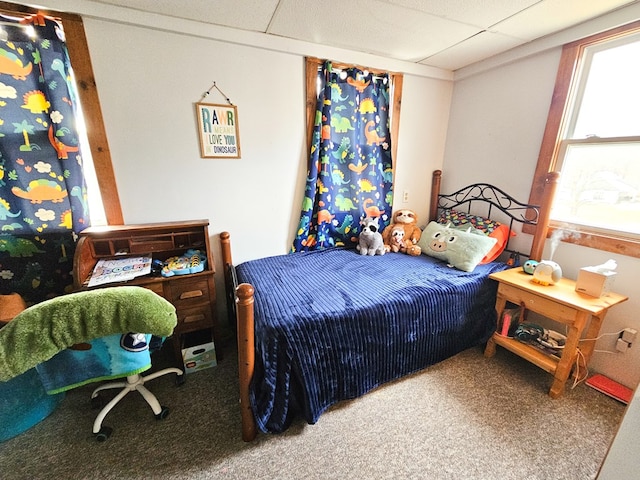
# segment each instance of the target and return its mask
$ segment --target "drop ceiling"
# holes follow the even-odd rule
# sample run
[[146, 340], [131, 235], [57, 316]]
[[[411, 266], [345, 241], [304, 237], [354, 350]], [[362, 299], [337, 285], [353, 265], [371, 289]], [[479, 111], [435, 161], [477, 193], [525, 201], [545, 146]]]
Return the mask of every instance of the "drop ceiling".
[[370, 54], [454, 71], [507, 50], [576, 25], [637, 1], [623, 0], [186, 0], [179, 2], [172, 0], [96, 0], [100, 3], [243, 30]]

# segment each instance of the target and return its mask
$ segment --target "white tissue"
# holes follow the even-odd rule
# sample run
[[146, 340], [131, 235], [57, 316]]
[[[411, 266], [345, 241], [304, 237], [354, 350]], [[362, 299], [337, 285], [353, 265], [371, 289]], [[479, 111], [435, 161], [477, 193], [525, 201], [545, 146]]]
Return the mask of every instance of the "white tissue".
[[615, 260], [611, 259], [603, 264], [595, 266], [585, 267], [588, 271], [603, 274], [609, 274], [613, 272], [617, 268], [617, 264]]

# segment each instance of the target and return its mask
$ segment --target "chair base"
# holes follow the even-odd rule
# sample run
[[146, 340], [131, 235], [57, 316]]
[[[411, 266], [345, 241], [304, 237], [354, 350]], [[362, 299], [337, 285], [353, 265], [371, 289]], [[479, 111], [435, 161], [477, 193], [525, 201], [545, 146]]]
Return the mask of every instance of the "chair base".
[[176, 379], [176, 383], [182, 383], [184, 380], [184, 372], [180, 369], [172, 367], [161, 370], [145, 376], [139, 374], [127, 376], [125, 381], [110, 382], [96, 388], [91, 395], [92, 400], [98, 398], [99, 392], [103, 390], [120, 388], [122, 390], [110, 401], [104, 406], [95, 419], [93, 426], [93, 433], [99, 441], [103, 441], [107, 439], [111, 433], [111, 428], [101, 425], [106, 416], [115, 406], [120, 401], [130, 392], [135, 390], [139, 392], [152, 409], [156, 419], [165, 419], [170, 410], [166, 407], [162, 407], [153, 393], [152, 393], [144, 386], [145, 382], [149, 381], [166, 374], [174, 373], [179, 376]]

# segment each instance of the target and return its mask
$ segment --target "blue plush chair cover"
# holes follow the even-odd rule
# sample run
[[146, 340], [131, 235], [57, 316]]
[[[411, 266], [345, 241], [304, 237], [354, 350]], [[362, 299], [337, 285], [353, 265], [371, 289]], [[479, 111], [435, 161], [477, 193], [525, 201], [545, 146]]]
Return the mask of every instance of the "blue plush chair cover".
[[47, 394], [34, 367], [26, 372], [6, 382], [0, 382], [0, 442], [5, 441], [27, 430], [49, 416], [57, 407], [64, 397], [64, 393], [53, 395]]

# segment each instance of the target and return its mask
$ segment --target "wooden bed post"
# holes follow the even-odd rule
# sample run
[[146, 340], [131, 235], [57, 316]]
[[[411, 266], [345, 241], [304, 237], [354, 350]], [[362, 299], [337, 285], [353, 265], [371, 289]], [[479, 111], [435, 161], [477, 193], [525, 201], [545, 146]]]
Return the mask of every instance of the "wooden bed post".
[[[230, 233], [225, 231], [220, 233], [220, 237], [222, 257], [223, 266], [232, 265], [232, 259], [230, 243]], [[227, 280], [226, 276], [227, 272], [227, 268], [224, 268], [225, 280]]]
[[546, 175], [542, 201], [537, 221], [536, 230], [533, 240], [529, 258], [537, 261], [541, 261], [547, 234], [552, 204], [559, 181], [559, 172], [550, 172]]
[[242, 283], [236, 289], [237, 303], [238, 333], [237, 331], [238, 352], [239, 381], [240, 389], [240, 401], [242, 424], [242, 437], [245, 442], [253, 441], [257, 435], [256, 424], [251, 407], [249, 395], [250, 383], [254, 373], [255, 357], [254, 316], [254, 300], [253, 296], [254, 292], [254, 288], [248, 283]]
[[[247, 442], [254, 440], [257, 435], [257, 430], [249, 398], [250, 384], [254, 372], [255, 358], [254, 313], [253, 309], [254, 303], [254, 289], [249, 283], [244, 283], [235, 287], [231, 271], [233, 266], [231, 250], [230, 233], [225, 231], [220, 233], [221, 253], [224, 268], [225, 286], [228, 299], [235, 304], [235, 318], [237, 333], [240, 402], [243, 440]], [[234, 305], [228, 303], [227, 308], [232, 310]]]
[[440, 192], [441, 184], [441, 180], [442, 170], [435, 170], [432, 174], [432, 184], [430, 202], [429, 221], [436, 221], [438, 212], [438, 197]]

